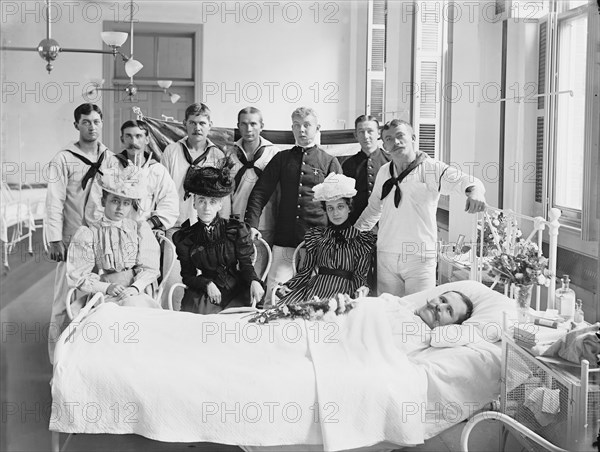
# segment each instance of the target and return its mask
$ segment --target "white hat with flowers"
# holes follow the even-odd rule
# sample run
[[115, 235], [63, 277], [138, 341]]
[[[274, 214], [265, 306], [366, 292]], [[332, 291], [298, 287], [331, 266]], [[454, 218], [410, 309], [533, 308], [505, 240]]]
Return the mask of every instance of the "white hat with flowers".
[[122, 197], [134, 199], [142, 199], [146, 197], [148, 193], [148, 186], [141, 173], [138, 168], [133, 165], [123, 168], [119, 168], [118, 166], [102, 169], [103, 175], [97, 174], [100, 187], [104, 190]]
[[357, 192], [355, 188], [355, 179], [346, 176], [342, 174], [338, 174], [331, 172], [325, 179], [323, 183], [317, 185], [313, 187], [315, 201], [331, 201], [343, 198], [351, 198], [355, 196]]

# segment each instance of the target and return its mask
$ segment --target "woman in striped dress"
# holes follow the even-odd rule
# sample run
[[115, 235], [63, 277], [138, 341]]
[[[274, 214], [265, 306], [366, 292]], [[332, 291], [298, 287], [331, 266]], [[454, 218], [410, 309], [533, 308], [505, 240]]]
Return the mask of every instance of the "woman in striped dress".
[[315, 227], [308, 230], [305, 235], [306, 258], [303, 268], [276, 291], [282, 302], [288, 304], [311, 300], [315, 296], [324, 299], [343, 293], [352, 296], [367, 295], [369, 290], [366, 286], [366, 280], [372, 254], [377, 237], [370, 232], [362, 232], [354, 228], [350, 222], [349, 215], [352, 208], [352, 198], [356, 193], [355, 180], [340, 174], [331, 173], [322, 183], [314, 187], [314, 201], [322, 201], [330, 224], [326, 227]]

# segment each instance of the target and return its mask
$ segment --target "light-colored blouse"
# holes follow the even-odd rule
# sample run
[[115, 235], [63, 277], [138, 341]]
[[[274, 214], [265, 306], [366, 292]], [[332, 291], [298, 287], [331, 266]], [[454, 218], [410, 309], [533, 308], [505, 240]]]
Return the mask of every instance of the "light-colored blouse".
[[89, 226], [83, 226], [78, 229], [75, 234], [69, 248], [67, 263], [67, 279], [70, 287], [76, 287], [86, 293], [106, 292], [111, 283], [106, 281], [103, 275], [131, 271], [132, 279], [129, 285], [136, 287], [141, 294], [145, 288], [156, 280], [160, 274], [160, 247], [148, 224], [144, 222], [139, 223], [130, 219], [124, 219], [117, 221], [110, 220], [103, 216], [101, 220]]

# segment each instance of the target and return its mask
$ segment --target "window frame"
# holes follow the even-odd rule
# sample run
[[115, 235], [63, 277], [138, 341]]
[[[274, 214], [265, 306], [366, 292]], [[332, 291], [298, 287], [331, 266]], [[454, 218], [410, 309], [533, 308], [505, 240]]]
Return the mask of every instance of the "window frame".
[[[368, 0], [367, 29], [367, 66], [366, 89], [365, 110], [366, 114], [378, 117], [381, 123], [385, 123], [386, 97], [386, 86], [385, 88], [386, 76], [387, 42], [387, 0]], [[374, 34], [375, 30], [383, 31], [383, 66], [381, 70], [373, 70], [373, 48]], [[381, 111], [373, 111], [374, 100], [373, 87], [373, 82], [380, 82], [382, 86], [381, 99]], [[384, 14], [384, 23], [380, 24], [374, 23], [374, 5], [375, 1], [383, 2]]]
[[[596, 218], [595, 191], [592, 186], [595, 180], [593, 174], [598, 162], [594, 157], [594, 152], [598, 152], [598, 144], [594, 139], [594, 119], [597, 115], [598, 103], [597, 97], [590, 95], [597, 87], [598, 72], [595, 68], [599, 62], [594, 50], [594, 37], [598, 33], [592, 28], [599, 23], [597, 13], [592, 2], [569, 10], [559, 11], [558, 0], [551, 0], [549, 12], [539, 20], [540, 26], [546, 26], [545, 73], [544, 86], [538, 86], [538, 94], [545, 97], [543, 110], [539, 109], [535, 120], [543, 116], [544, 128], [542, 191], [541, 209], [545, 217], [552, 206], [562, 210], [561, 224], [578, 233], [583, 240], [598, 240], [598, 226], [591, 220]], [[583, 168], [582, 209], [575, 209], [561, 206], [556, 203], [556, 156], [558, 120], [558, 98], [561, 94], [549, 95], [545, 93], [557, 93], [559, 85], [558, 73], [559, 45], [559, 25], [565, 21], [587, 14], [586, 84], [585, 93]], [[539, 39], [541, 28], [538, 32]]]

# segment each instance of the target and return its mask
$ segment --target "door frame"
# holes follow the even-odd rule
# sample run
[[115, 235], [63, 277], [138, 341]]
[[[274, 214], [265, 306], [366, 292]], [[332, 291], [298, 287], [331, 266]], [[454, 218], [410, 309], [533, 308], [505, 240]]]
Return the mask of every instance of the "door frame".
[[[202, 99], [202, 50], [203, 24], [197, 24], [167, 23], [149, 22], [137, 22], [134, 26], [134, 40], [137, 32], [173, 35], [193, 35], [194, 53], [193, 71], [194, 99]], [[111, 87], [113, 82], [115, 59], [112, 55], [106, 53], [103, 57], [103, 77], [106, 87]], [[104, 121], [103, 136], [103, 143], [114, 143], [117, 137], [118, 130], [114, 130], [112, 121]], [[114, 96], [110, 95], [102, 95], [102, 110], [105, 115], [113, 115], [115, 107]], [[118, 31], [129, 32], [130, 27], [128, 23], [119, 23], [108, 21], [103, 22], [103, 31]], [[180, 82], [174, 81], [172, 87], [179, 85], [189, 85], [190, 82]], [[127, 44], [127, 49], [123, 53], [128, 54], [130, 49]], [[136, 85], [143, 86], [143, 82], [138, 84], [136, 81]], [[118, 54], [116, 59], [122, 59]], [[120, 60], [118, 64], [124, 64]], [[158, 85], [153, 87], [158, 89]]]

